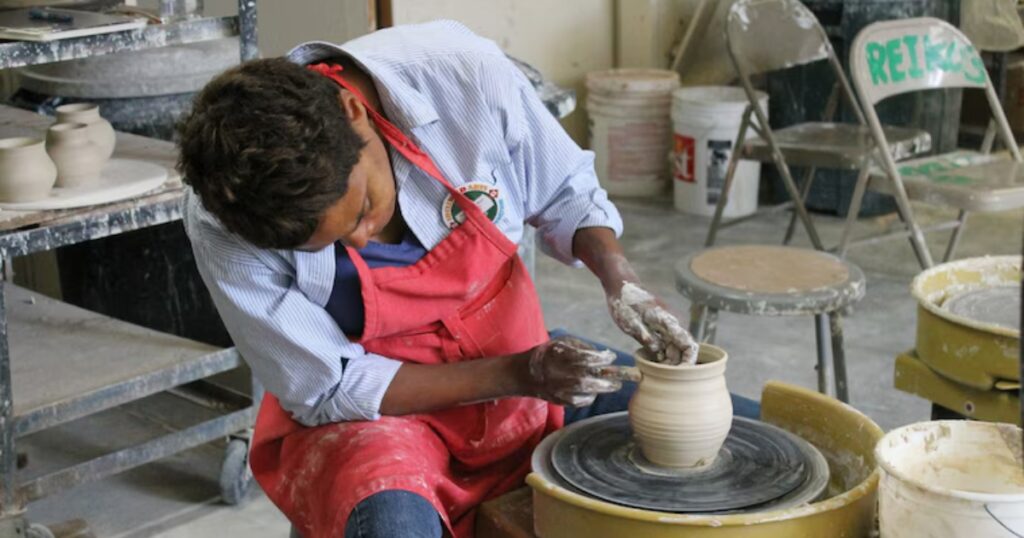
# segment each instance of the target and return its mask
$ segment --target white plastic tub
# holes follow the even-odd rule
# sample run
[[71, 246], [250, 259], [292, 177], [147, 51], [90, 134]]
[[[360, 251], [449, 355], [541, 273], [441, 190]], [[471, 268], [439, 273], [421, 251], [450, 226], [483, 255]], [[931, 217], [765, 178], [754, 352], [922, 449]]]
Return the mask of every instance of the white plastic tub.
[[1021, 453], [1021, 429], [1013, 425], [967, 421], [934, 421], [910, 425], [888, 433], [876, 447], [876, 458], [883, 471], [879, 491], [879, 518], [882, 538], [967, 538], [1024, 536], [1024, 471]]
[[595, 168], [602, 186], [611, 196], [628, 197], [652, 196], [665, 192], [668, 185], [668, 155], [671, 142], [672, 125], [670, 120], [671, 92], [678, 87], [678, 76], [675, 72], [653, 69], [614, 69], [591, 73], [586, 76], [587, 96], [586, 108], [589, 119], [590, 148], [595, 152]]
[[[719, 86], [680, 88], [673, 93], [672, 118], [674, 127], [673, 164], [674, 203], [677, 210], [690, 214], [712, 216], [722, 191], [729, 162], [734, 151], [743, 114], [749, 101], [741, 88]], [[724, 216], [730, 218], [746, 216], [756, 211], [760, 171], [760, 163], [752, 161], [739, 161], [729, 200], [724, 209]], [[767, 94], [759, 92], [758, 96], [762, 108], [767, 113]], [[748, 130], [747, 138], [757, 136], [752, 130]]]

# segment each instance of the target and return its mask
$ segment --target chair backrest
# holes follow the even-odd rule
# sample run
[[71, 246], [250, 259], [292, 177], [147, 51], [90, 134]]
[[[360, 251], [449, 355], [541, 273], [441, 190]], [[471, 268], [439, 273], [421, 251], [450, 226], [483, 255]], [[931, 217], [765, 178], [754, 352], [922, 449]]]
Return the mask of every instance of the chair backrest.
[[890, 96], [921, 90], [947, 88], [990, 88], [990, 82], [980, 55], [967, 37], [959, 30], [945, 21], [933, 18], [915, 18], [874, 23], [864, 28], [855, 38], [851, 55], [851, 73], [856, 87], [866, 108]]
[[999, 135], [1014, 160], [1018, 162], [1024, 161], [979, 53], [967, 37], [959, 30], [945, 21], [933, 18], [914, 18], [874, 23], [864, 28], [855, 38], [850, 59], [852, 77], [873, 137], [878, 145], [881, 160], [902, 199], [906, 197], [899, 172], [875, 109], [876, 103], [888, 97], [916, 91], [949, 88], [976, 88], [984, 90]]
[[741, 77], [754, 75], [801, 65], [829, 58], [833, 51], [825, 32], [812, 12], [797, 0], [737, 0], [730, 9], [726, 24], [727, 45]]

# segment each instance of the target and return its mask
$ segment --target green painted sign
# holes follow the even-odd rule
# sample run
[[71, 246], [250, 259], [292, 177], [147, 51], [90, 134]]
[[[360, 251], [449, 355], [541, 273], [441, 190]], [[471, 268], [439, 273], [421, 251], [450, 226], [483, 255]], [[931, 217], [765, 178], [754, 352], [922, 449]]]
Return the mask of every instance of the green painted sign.
[[987, 156], [971, 155], [953, 155], [899, 167], [900, 175], [907, 179], [922, 178], [937, 183], [960, 185], [966, 185], [973, 182], [972, 178], [958, 174], [954, 171], [960, 168], [975, 164], [981, 160], [987, 159]]
[[873, 86], [899, 85], [907, 81], [912, 81], [946, 75], [962, 76], [966, 81], [976, 84], [985, 84], [987, 75], [984, 64], [976, 49], [968, 43], [954, 39], [939, 40], [926, 33], [921, 35], [908, 34], [881, 41], [868, 41], [865, 46], [865, 55]]

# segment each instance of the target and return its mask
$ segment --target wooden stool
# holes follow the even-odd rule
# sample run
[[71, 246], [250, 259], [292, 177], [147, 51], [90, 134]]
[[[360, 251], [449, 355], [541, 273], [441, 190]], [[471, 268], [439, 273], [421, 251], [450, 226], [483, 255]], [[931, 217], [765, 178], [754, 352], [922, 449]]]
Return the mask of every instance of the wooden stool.
[[714, 342], [718, 310], [753, 315], [775, 316], [814, 315], [818, 361], [817, 368], [819, 392], [829, 394], [828, 368], [830, 353], [834, 369], [835, 394], [843, 402], [848, 402], [848, 393], [841, 324], [841, 311], [861, 299], [865, 292], [865, 279], [861, 270], [851, 263], [819, 251], [783, 246], [749, 245], [715, 247], [692, 253], [676, 265], [677, 290], [692, 302], [690, 331], [699, 342]]
[[477, 513], [475, 524], [475, 534], [477, 538], [536, 538], [533, 529], [533, 504], [532, 493], [529, 487], [525, 486], [483, 503]]

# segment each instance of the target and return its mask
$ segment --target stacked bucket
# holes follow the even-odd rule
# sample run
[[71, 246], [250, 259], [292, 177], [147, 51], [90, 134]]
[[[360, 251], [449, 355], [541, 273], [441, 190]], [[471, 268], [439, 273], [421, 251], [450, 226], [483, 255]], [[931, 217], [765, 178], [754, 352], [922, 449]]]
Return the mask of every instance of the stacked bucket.
[[678, 74], [672, 71], [655, 69], [614, 69], [589, 73], [586, 77], [587, 98], [586, 107], [589, 118], [590, 147], [595, 151], [595, 167], [602, 187], [612, 196], [625, 197], [648, 197], [664, 193], [668, 188], [669, 168], [668, 158], [672, 136], [672, 123], [670, 114], [673, 91], [680, 86]]
[[[654, 197], [666, 195], [673, 199], [677, 210], [694, 215], [711, 216], [720, 196], [747, 100], [743, 89], [732, 87], [698, 87], [680, 88], [678, 73], [659, 69], [612, 69], [589, 73], [586, 78], [590, 147], [595, 153], [595, 167], [602, 186], [613, 197]], [[760, 164], [752, 161], [739, 162], [733, 189], [723, 214], [730, 218], [748, 215], [756, 211]], [[758, 93], [758, 98], [763, 109], [767, 111], [767, 95]]]

